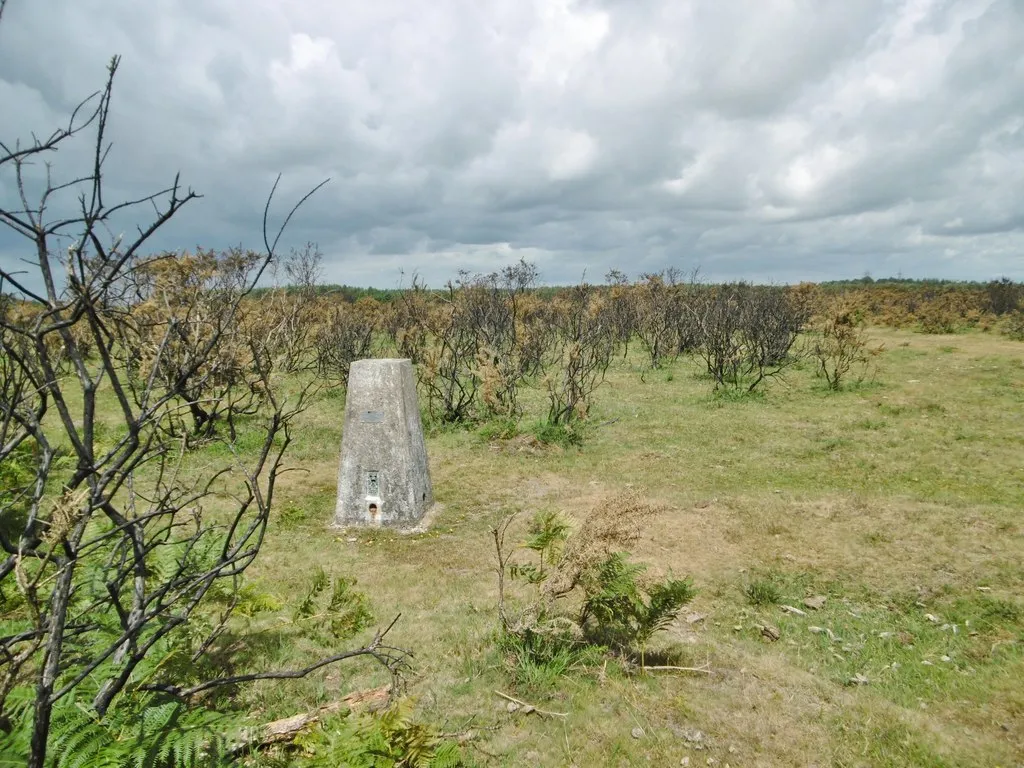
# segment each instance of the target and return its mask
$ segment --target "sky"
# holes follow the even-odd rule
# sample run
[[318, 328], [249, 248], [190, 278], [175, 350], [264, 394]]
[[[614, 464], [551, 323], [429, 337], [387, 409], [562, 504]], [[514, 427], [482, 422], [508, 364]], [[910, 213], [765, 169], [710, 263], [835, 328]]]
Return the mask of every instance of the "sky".
[[[166, 186], [176, 174], [204, 197], [187, 205], [151, 242], [152, 250], [260, 245], [264, 201], [278, 173], [282, 175], [274, 219], [317, 182], [331, 179], [293, 218], [284, 246], [319, 243], [327, 282], [390, 288], [409, 283], [414, 274], [436, 287], [464, 270], [484, 274], [523, 258], [537, 265], [544, 283], [600, 282], [611, 268], [633, 277], [671, 267], [712, 280], [775, 282], [892, 276], [987, 280], [1004, 275], [1024, 281], [1024, 0], [244, 0], [9, 0], [0, 28], [0, 140], [9, 143], [62, 126], [76, 102], [102, 85], [110, 55], [122, 55], [111, 114], [107, 199], [145, 195]], [[57, 178], [71, 178], [89, 157], [85, 138], [51, 158]], [[0, 231], [0, 265], [11, 270], [28, 243]], [[11, 175], [0, 169], [0, 206], [16, 206]], [[147, 219], [144, 209], [125, 228]]]

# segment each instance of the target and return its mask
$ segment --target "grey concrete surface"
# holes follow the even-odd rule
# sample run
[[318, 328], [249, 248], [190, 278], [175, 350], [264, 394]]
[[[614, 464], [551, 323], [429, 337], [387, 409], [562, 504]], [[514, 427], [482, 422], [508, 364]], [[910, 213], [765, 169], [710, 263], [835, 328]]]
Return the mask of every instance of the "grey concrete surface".
[[408, 359], [370, 359], [353, 362], [349, 375], [338, 482], [338, 492], [334, 524], [338, 526], [385, 526], [403, 529], [416, 527], [434, 502], [412, 364]]

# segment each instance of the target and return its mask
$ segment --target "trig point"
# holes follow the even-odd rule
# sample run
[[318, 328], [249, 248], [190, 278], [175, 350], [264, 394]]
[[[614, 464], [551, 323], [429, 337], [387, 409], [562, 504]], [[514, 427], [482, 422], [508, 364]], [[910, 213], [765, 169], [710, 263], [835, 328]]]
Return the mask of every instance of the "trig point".
[[412, 364], [409, 359], [367, 359], [352, 363], [349, 375], [335, 517], [336, 526], [380, 526], [411, 528], [419, 524], [433, 502], [432, 491]]

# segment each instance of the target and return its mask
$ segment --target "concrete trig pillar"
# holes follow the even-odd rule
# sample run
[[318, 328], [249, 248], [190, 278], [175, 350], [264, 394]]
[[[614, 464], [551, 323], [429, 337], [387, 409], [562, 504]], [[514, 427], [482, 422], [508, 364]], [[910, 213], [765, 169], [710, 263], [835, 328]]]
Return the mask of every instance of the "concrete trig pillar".
[[415, 528], [433, 502], [433, 498], [413, 369], [409, 359], [368, 359], [353, 362], [349, 374], [338, 483], [338, 493], [334, 524], [340, 526], [386, 526], [400, 528]]

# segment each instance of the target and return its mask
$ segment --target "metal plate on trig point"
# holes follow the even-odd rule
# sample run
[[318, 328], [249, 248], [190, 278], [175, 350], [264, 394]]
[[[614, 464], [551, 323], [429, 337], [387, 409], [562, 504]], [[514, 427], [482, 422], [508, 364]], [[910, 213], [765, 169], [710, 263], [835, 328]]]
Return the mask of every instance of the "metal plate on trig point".
[[363, 411], [360, 416], [360, 422], [365, 423], [381, 423], [384, 419], [384, 413], [379, 411]]

